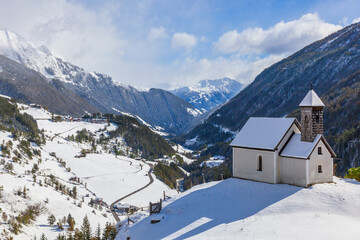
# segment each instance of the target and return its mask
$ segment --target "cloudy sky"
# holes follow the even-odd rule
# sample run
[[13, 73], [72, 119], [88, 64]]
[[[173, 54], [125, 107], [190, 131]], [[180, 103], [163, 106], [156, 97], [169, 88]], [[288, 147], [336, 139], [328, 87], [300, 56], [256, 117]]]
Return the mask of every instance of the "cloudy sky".
[[318, 40], [355, 21], [360, 21], [360, 5], [358, 0], [298, 0], [277, 1], [265, 0], [240, 0], [236, 1], [224, 0], [196, 0], [146, 0], [142, 1], [130, 0], [14, 0], [10, 1], [0, 0], [0, 28], [8, 29], [15, 32], [29, 40], [36, 46], [45, 45], [67, 60], [90, 71], [95, 71], [108, 74], [117, 81], [143, 88], [157, 87], [170, 88], [192, 84], [199, 80], [229, 77], [248, 84], [265, 68], [314, 41]]

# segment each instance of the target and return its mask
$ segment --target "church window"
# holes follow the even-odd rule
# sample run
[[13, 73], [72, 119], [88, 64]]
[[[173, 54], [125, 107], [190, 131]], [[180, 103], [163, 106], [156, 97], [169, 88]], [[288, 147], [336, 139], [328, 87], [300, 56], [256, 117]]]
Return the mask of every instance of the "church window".
[[322, 147], [318, 147], [318, 155], [322, 155], [323, 154], [322, 151]]
[[305, 123], [308, 123], [308, 116], [306, 114], [305, 119]]
[[262, 157], [261, 154], [258, 158], [257, 171], [262, 171]]
[[319, 123], [320, 119], [319, 116], [316, 116], [316, 123]]
[[322, 165], [318, 165], [318, 173], [322, 173]]

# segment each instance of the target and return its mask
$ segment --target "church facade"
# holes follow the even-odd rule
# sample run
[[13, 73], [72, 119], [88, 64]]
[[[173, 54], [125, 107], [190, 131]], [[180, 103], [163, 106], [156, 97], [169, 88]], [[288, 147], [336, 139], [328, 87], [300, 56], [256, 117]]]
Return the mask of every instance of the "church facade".
[[233, 177], [246, 179], [270, 183], [283, 183], [305, 187], [318, 183], [333, 182], [333, 160], [336, 156], [323, 135], [323, 112], [324, 104], [314, 91], [311, 89], [300, 104], [301, 114], [301, 120], [300, 124], [295, 118], [269, 118], [253, 117], [248, 120], [231, 144], [233, 151]]

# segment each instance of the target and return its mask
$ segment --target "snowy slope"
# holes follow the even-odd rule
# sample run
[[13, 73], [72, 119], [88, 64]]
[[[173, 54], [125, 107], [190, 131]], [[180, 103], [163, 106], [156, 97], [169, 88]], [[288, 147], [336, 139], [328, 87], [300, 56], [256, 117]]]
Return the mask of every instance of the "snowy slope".
[[[129, 228], [127, 224], [120, 230], [117, 239], [124, 239], [130, 235], [132, 240], [145, 239], [274, 239], [309, 239], [357, 239], [360, 233], [360, 183], [354, 180], [347, 180], [335, 178], [335, 183], [315, 185], [307, 189], [283, 184], [269, 184], [237, 179], [229, 179], [219, 182], [214, 182], [196, 186], [192, 189], [166, 202], [161, 214], [148, 217], [144, 214], [138, 216], [138, 220], [142, 220]], [[162, 219], [160, 223], [150, 224], [150, 219]]]
[[203, 80], [192, 86], [179, 88], [171, 91], [176, 95], [192, 104], [195, 108], [199, 109], [204, 112], [208, 111], [217, 106], [225, 102], [234, 96], [244, 88], [244, 84], [232, 79], [228, 78], [221, 78], [223, 79], [209, 80]]
[[[55, 226], [48, 226], [47, 219], [50, 214], [54, 214], [57, 219], [65, 217], [70, 213], [76, 222], [76, 227], [79, 228], [85, 215], [87, 215], [91, 223], [94, 227], [100, 224], [103, 228], [106, 222], [114, 222], [112, 215], [106, 212], [106, 209], [100, 210], [96, 210], [85, 203], [80, 207], [77, 205], [81, 203], [81, 196], [89, 195], [94, 198], [93, 194], [82, 185], [69, 183], [67, 180], [75, 175], [69, 172], [63, 167], [52, 157], [48, 153], [37, 146], [32, 147], [41, 151], [41, 156], [42, 160], [40, 164], [37, 157], [29, 159], [22, 155], [21, 164], [16, 164], [9, 159], [3, 156], [6, 164], [11, 162], [14, 166], [14, 171], [10, 174], [5, 171], [4, 166], [0, 164], [0, 186], [3, 186], [2, 196], [0, 199], [0, 206], [2, 213], [4, 212], [9, 216], [16, 216], [28, 206], [40, 203], [45, 207], [44, 211], [34, 222], [29, 225], [25, 226], [21, 229], [22, 233], [14, 236], [14, 239], [31, 239], [35, 236], [39, 237], [43, 233], [50, 239], [55, 239], [57, 235], [62, 232]], [[60, 182], [71, 189], [76, 185], [78, 194], [78, 199], [72, 199], [58, 191], [55, 191], [53, 187], [44, 184], [46, 176], [53, 174]], [[36, 162], [39, 167], [39, 173], [37, 176], [37, 184], [33, 183], [32, 174], [26, 174], [25, 170], [30, 170]], [[6, 142], [10, 140], [13, 142], [15, 150], [19, 142], [10, 137], [8, 132], [0, 131], [0, 140]], [[27, 196], [18, 196], [14, 194], [18, 189], [22, 190], [25, 186], [27, 190]], [[1, 234], [4, 229], [8, 229], [8, 223], [2, 223], [0, 227]], [[0, 235], [0, 239], [4, 239], [4, 235]], [[86, 202], [90, 198], [85, 198]], [[42, 185], [38, 184], [41, 180]]]
[[[80, 228], [83, 219], [86, 214], [94, 231], [98, 224], [103, 228], [106, 222], [116, 223], [108, 208], [89, 207], [90, 199], [101, 198], [109, 205], [114, 201], [146, 185], [149, 181], [148, 172], [150, 167], [147, 163], [123, 156], [115, 156], [109, 149], [116, 143], [114, 138], [105, 145], [97, 147], [97, 153], [92, 153], [80, 158], [74, 158], [84, 149], [91, 149], [91, 144], [86, 142], [80, 143], [67, 140], [68, 135], [76, 135], [77, 131], [85, 129], [93, 133], [96, 140], [103, 135], [107, 136], [107, 131], [114, 130], [117, 126], [113, 124], [81, 122], [50, 122], [50, 113], [43, 109], [30, 107], [24, 104], [19, 104], [20, 111], [30, 114], [37, 119], [38, 126], [44, 133], [47, 143], [39, 147], [32, 143], [32, 149], [39, 150], [41, 154], [30, 159], [23, 154], [19, 162], [15, 162], [12, 157], [21, 151], [18, 147], [20, 141], [13, 138], [9, 132], [0, 131], [0, 143], [7, 143], [10, 139], [13, 143], [10, 157], [5, 156], [3, 152], [0, 163], [0, 186], [4, 187], [0, 195], [0, 213], [6, 212], [8, 216], [16, 216], [28, 206], [40, 203], [46, 208], [35, 221], [28, 225], [24, 225], [21, 229], [22, 233], [18, 235], [11, 234], [16, 239], [32, 239], [36, 236], [38, 240], [43, 232], [48, 239], [55, 239], [59, 233], [64, 234], [67, 230], [61, 231], [56, 226], [49, 226], [47, 219], [50, 214], [54, 214], [58, 219], [65, 217], [70, 213], [75, 218], [76, 228]], [[163, 190], [169, 196], [173, 196], [178, 193], [154, 177], [154, 182], [147, 188], [127, 198], [125, 202], [138, 207], [146, 207], [150, 201], [156, 201], [163, 196]], [[44, 183], [48, 180], [51, 173], [54, 177], [71, 190], [75, 185], [78, 193], [78, 198], [73, 199], [66, 194], [56, 191], [55, 187]], [[35, 163], [39, 165], [39, 170], [36, 174], [37, 183], [33, 183], [33, 174], [25, 172], [31, 170]], [[131, 151], [119, 136], [116, 140], [119, 149]], [[8, 231], [9, 225], [1, 220], [0, 239], [4, 239], [3, 230]], [[17, 196], [18, 189], [22, 190], [25, 186], [27, 190], [27, 196]], [[13, 163], [14, 170], [11, 172], [7, 171], [5, 165]], [[70, 181], [69, 179], [75, 176], [80, 179], [80, 183]]]

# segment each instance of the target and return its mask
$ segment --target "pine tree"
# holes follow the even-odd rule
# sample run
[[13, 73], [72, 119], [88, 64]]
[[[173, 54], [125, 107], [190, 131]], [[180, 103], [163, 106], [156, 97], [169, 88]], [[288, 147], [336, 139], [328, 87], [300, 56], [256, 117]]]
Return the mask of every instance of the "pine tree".
[[69, 226], [68, 230], [70, 231], [74, 231], [75, 227], [75, 222], [74, 218], [71, 217], [68, 222]]
[[91, 238], [91, 227], [88, 219], [86, 215], [85, 216], [83, 220], [83, 223], [81, 227], [82, 236], [82, 240], [90, 240]]
[[70, 221], [72, 218], [71, 214], [69, 213], [67, 217], [67, 222], [70, 226]]
[[99, 223], [98, 226], [96, 230], [96, 240], [101, 240], [101, 228]]
[[27, 190], [25, 185], [23, 189], [23, 195], [25, 199], [27, 196]]
[[50, 226], [51, 226], [55, 223], [56, 219], [54, 215], [52, 214], [47, 218], [49, 219], [47, 219]]
[[76, 186], [74, 186], [72, 192], [72, 196], [75, 200], [77, 197], [77, 190]]
[[47, 240], [47, 239], [44, 233], [43, 232], [40, 238], [40, 240]]

